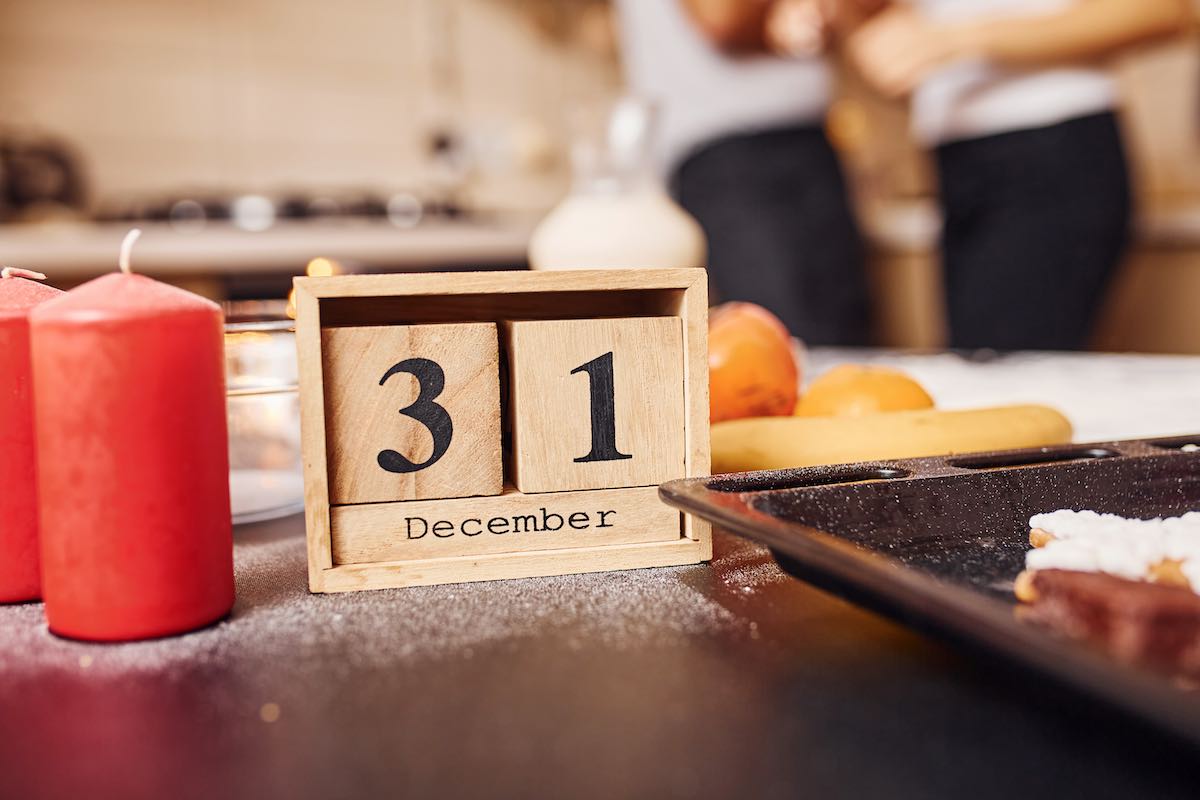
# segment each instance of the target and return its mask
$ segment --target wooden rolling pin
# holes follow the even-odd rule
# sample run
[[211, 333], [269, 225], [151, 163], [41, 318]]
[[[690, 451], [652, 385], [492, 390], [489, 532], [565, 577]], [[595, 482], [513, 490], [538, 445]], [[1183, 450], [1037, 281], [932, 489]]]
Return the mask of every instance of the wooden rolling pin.
[[731, 420], [711, 426], [712, 473], [721, 473], [963, 453], [1052, 445], [1071, 442], [1072, 425], [1060, 412], [1046, 406], [1022, 405], [957, 411], [928, 410], [887, 412], [855, 417], [771, 417]]

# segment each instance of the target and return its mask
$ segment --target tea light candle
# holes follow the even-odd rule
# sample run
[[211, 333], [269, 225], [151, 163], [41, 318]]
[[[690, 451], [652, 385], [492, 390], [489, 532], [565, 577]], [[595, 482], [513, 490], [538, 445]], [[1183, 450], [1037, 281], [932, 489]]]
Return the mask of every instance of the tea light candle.
[[49, 630], [68, 637], [105, 641], [133, 640], [184, 632], [210, 623], [229, 613], [234, 599], [221, 311], [215, 303], [132, 272], [128, 261], [136, 230], [123, 243], [119, 272], [102, 276], [38, 307], [30, 316], [37, 435], [43, 593]]
[[30, 373], [29, 312], [39, 304], [63, 293], [38, 281], [45, 279], [43, 274], [5, 267], [0, 273], [0, 602], [34, 601], [40, 597], [40, 575], [37, 532], [37, 504], [34, 423]]

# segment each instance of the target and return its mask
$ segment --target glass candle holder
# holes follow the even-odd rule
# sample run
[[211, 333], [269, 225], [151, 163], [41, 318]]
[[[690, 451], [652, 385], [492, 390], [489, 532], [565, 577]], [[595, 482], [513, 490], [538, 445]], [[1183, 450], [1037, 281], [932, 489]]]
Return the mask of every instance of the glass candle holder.
[[282, 300], [226, 304], [225, 348], [231, 500], [234, 524], [277, 518], [302, 511], [304, 494], [300, 440], [300, 417], [293, 319], [287, 318]]

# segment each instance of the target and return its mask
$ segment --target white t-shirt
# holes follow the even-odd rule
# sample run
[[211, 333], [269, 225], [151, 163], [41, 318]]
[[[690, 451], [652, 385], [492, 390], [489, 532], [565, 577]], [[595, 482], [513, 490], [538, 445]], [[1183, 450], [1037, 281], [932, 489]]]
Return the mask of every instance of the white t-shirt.
[[658, 103], [660, 111], [656, 156], [662, 170], [668, 170], [695, 148], [720, 136], [757, 131], [792, 124], [821, 124], [831, 95], [831, 77], [824, 60], [732, 56], [722, 53], [704, 37], [681, 5], [681, 0], [618, 0], [623, 58], [627, 81], [632, 91]]
[[[1016, 130], [1046, 126], [1111, 109], [1116, 103], [1115, 82], [1106, 69], [1088, 66], [1070, 66], [1028, 69], [1003, 68], [976, 61], [954, 63], [930, 75], [913, 94], [912, 123], [915, 135], [921, 141], [930, 145]], [[1076, 0], [911, 0], [922, 13], [933, 19], [949, 21], [974, 20], [1022, 14], [1055, 12], [1072, 5]]]

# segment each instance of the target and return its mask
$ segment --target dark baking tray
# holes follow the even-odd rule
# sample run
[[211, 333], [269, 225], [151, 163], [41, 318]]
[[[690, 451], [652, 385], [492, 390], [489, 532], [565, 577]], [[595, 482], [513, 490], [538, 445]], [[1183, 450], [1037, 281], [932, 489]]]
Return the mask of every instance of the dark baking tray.
[[1200, 455], [1186, 446], [1200, 443], [1200, 435], [759, 472], [672, 481], [659, 488], [662, 498], [670, 504], [768, 546], [783, 569], [798, 578], [909, 625], [1040, 674], [1200, 746], [1200, 693], [1182, 691], [1165, 678], [1120, 665], [1086, 646], [1068, 641], [1017, 618], [1011, 583], [1024, 566], [1030, 515], [1062, 508], [1085, 509], [1143, 518], [1175, 515], [1200, 508]]

